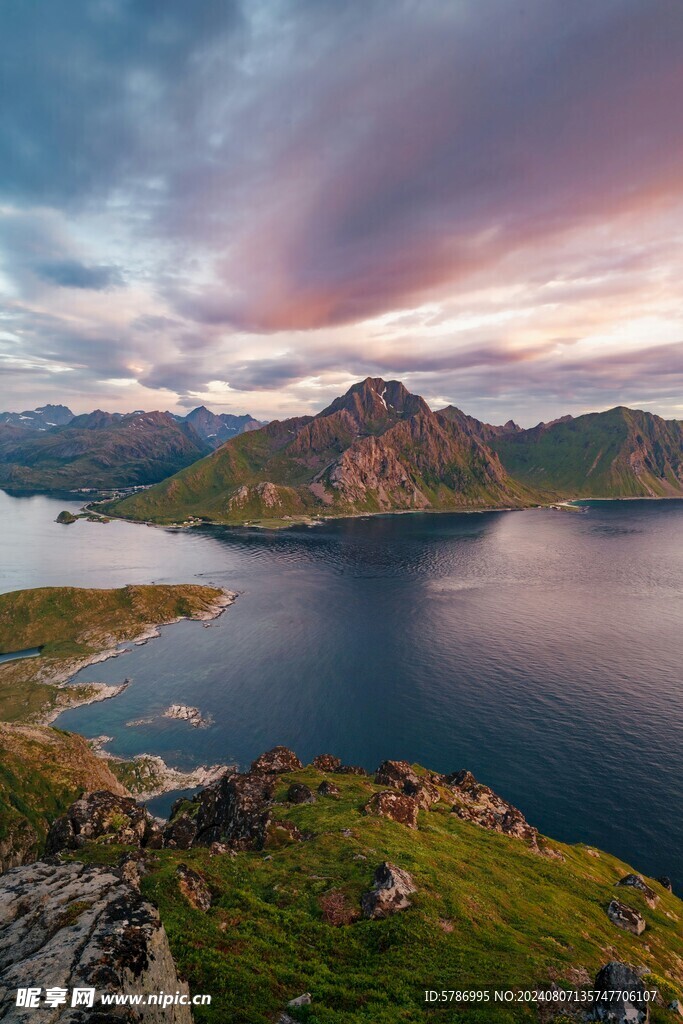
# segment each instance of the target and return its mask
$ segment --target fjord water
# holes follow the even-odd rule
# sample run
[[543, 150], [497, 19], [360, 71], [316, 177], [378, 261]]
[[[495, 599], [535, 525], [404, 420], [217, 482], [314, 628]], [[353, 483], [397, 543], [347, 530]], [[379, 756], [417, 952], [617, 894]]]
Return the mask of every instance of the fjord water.
[[[305, 761], [326, 750], [371, 769], [384, 757], [405, 758], [445, 772], [465, 767], [521, 808], [543, 832], [567, 841], [591, 843], [613, 852], [648, 874], [671, 874], [683, 886], [683, 680], [683, 501], [595, 502], [585, 514], [540, 510], [462, 515], [408, 515], [349, 520], [273, 533], [219, 528], [170, 532], [122, 523], [59, 525], [52, 521], [65, 503], [44, 497], [16, 498], [0, 493], [0, 590], [58, 584], [100, 587], [153, 582], [206, 582], [239, 591], [238, 602], [209, 628], [186, 621], [163, 629], [161, 638], [81, 673], [79, 680], [133, 681], [119, 698], [64, 713], [57, 724], [91, 736], [107, 734], [115, 754], [158, 753], [179, 766], [222, 761], [246, 765], [257, 753], [279, 742], [292, 747]], [[164, 718], [136, 727], [125, 723], [155, 716], [175, 701], [198, 706], [214, 723], [205, 730]]]

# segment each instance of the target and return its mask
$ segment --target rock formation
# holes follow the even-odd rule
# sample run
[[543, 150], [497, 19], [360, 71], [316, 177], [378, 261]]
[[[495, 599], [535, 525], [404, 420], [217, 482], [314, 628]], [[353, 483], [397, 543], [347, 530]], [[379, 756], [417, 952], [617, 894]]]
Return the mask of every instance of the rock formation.
[[472, 773], [466, 770], [462, 770], [447, 776], [447, 782], [451, 786], [455, 799], [452, 811], [462, 819], [472, 822], [484, 828], [525, 840], [535, 849], [538, 849], [538, 831], [527, 822], [522, 812], [506, 801], [487, 786], [477, 782]]
[[161, 830], [142, 805], [138, 804], [133, 798], [120, 796], [104, 790], [92, 793], [88, 793], [71, 805], [67, 813], [54, 821], [48, 833], [46, 841], [46, 854], [53, 854], [63, 850], [74, 850], [93, 840], [106, 844], [131, 844], [143, 846], [161, 846]]
[[631, 907], [614, 898], [610, 903], [607, 909], [608, 918], [618, 927], [637, 935], [642, 934], [646, 927], [646, 923], [643, 917], [638, 911]]
[[296, 755], [286, 747], [282, 746], [277, 746], [262, 754], [252, 762], [250, 769], [250, 773], [265, 773], [280, 774], [297, 770], [303, 768], [302, 764]]
[[361, 900], [361, 911], [364, 918], [373, 919], [382, 918], [409, 908], [411, 903], [408, 897], [417, 891], [413, 879], [409, 873], [388, 862], [384, 862], [379, 865], [374, 874], [372, 890], [362, 895]]
[[[616, 961], [611, 961], [601, 968], [595, 979], [594, 990], [602, 995], [595, 1000], [592, 1015], [593, 1019], [611, 1024], [645, 1024], [649, 1019], [649, 1006], [644, 1000], [645, 988], [639, 974], [626, 964]], [[633, 999], [629, 998], [628, 993], [633, 993]]]
[[619, 887], [631, 887], [642, 893], [645, 900], [653, 910], [657, 905], [659, 898], [652, 888], [647, 884], [641, 876], [631, 873], [622, 878], [617, 884]]
[[[74, 863], [57, 865], [40, 861], [28, 866], [13, 869], [0, 879], [0, 1000], [7, 1005], [16, 988], [42, 985], [69, 990], [69, 1000], [74, 988], [96, 988], [95, 1008], [61, 1006], [31, 1011], [42, 1024], [86, 1024], [91, 1019], [100, 1024], [133, 1024], [144, 1020], [145, 1024], [192, 1024], [189, 1006], [145, 1007], [144, 1013], [131, 1008], [98, 1006], [101, 993], [136, 993], [179, 992], [187, 997], [187, 985], [179, 980], [169, 947], [167, 936], [155, 908], [113, 870]], [[30, 1014], [10, 1004], [3, 1017], [3, 1024], [12, 1024], [30, 1019]]]
[[417, 828], [418, 805], [413, 798], [396, 792], [392, 790], [386, 790], [373, 795], [364, 808], [366, 814], [382, 816], [411, 828]]

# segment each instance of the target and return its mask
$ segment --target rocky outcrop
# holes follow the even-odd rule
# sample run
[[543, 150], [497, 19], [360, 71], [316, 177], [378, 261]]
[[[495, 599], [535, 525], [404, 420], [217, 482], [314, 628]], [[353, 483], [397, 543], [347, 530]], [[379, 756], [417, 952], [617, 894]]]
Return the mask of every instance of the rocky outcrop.
[[320, 771], [327, 772], [333, 772], [338, 771], [342, 764], [341, 759], [329, 754], [322, 754], [315, 757], [312, 763], [313, 767]]
[[386, 790], [373, 795], [364, 808], [365, 814], [382, 816], [411, 828], [417, 828], [418, 805], [413, 798], [396, 792], [392, 790]]
[[[76, 863], [55, 865], [40, 861], [29, 866], [13, 869], [0, 879], [0, 1001], [6, 1008], [2, 1024], [13, 1024], [30, 1019], [31, 1012], [42, 1024], [87, 1024], [91, 1019], [99, 1024], [134, 1024], [139, 1021], [148, 1024], [192, 1024], [189, 1006], [147, 1007], [142, 1012], [132, 1008], [98, 1006], [101, 993], [153, 993], [161, 991], [188, 994], [187, 985], [177, 977], [166, 934], [156, 910], [113, 870]], [[14, 989], [41, 984], [56, 988], [96, 988], [96, 1001], [93, 1009], [64, 1007], [27, 1012], [10, 1004]]]
[[293, 783], [289, 788], [287, 794], [287, 801], [291, 803], [298, 804], [311, 803], [315, 802], [315, 798], [310, 788], [306, 785], [302, 783]]
[[302, 764], [294, 752], [283, 746], [277, 746], [262, 754], [251, 763], [250, 773], [281, 774], [303, 768]]
[[362, 766], [342, 764], [334, 770], [339, 774], [346, 774], [355, 775], [363, 777], [368, 777], [368, 772]]
[[419, 776], [408, 762], [387, 760], [379, 766], [375, 775], [375, 783], [392, 787], [415, 799], [419, 807], [426, 810], [434, 803], [439, 802], [440, 794], [438, 788], [429, 780], [425, 777]]
[[672, 884], [671, 879], [667, 876], [661, 876], [657, 878], [657, 882], [664, 888], [670, 892], [672, 892]]
[[176, 874], [180, 891], [189, 904], [196, 909], [206, 912], [211, 908], [212, 902], [211, 892], [203, 878], [186, 864], [182, 863], [176, 867]]
[[611, 1024], [645, 1024], [649, 1019], [649, 1004], [644, 1001], [645, 987], [639, 975], [632, 967], [617, 961], [611, 961], [601, 968], [595, 979], [594, 990], [601, 995], [595, 1000], [591, 1019]]
[[617, 884], [619, 887], [631, 887], [642, 893], [645, 900], [651, 908], [655, 908], [659, 900], [659, 898], [652, 888], [648, 885], [640, 875], [631, 873], [622, 878]]
[[317, 788], [317, 792], [320, 796], [336, 798], [340, 796], [340, 788], [328, 780], [324, 780]]
[[416, 887], [410, 874], [406, 871], [388, 862], [384, 862], [375, 870], [372, 890], [363, 894], [361, 898], [361, 910], [363, 918], [372, 919], [383, 918], [407, 909], [412, 905], [408, 897], [417, 891]]
[[639, 935], [646, 930], [646, 921], [638, 911], [631, 907], [614, 898], [610, 903], [607, 909], [608, 918], [618, 927], [635, 935]]
[[226, 775], [217, 783], [201, 792], [193, 801], [197, 804], [196, 817], [196, 834], [193, 844], [210, 846], [214, 842], [224, 842], [233, 849], [259, 849], [263, 847], [271, 814], [271, 805], [274, 789], [274, 781], [270, 776], [256, 773]]
[[64, 850], [75, 850], [95, 839], [102, 844], [116, 844], [146, 846], [161, 845], [161, 833], [158, 826], [143, 806], [130, 797], [123, 797], [108, 791], [103, 790], [87, 794], [72, 804], [65, 814], [53, 822], [46, 839], [46, 854], [54, 854]]
[[169, 718], [181, 721], [186, 721], [195, 728], [204, 728], [211, 724], [211, 718], [202, 716], [201, 711], [196, 707], [179, 704], [173, 704], [163, 712], [163, 717]]
[[486, 829], [524, 840], [533, 848], [538, 850], [538, 831], [527, 822], [522, 812], [506, 801], [487, 786], [477, 782], [473, 774], [465, 769], [449, 775], [446, 779], [452, 790], [455, 800], [452, 811], [463, 820], [472, 822]]

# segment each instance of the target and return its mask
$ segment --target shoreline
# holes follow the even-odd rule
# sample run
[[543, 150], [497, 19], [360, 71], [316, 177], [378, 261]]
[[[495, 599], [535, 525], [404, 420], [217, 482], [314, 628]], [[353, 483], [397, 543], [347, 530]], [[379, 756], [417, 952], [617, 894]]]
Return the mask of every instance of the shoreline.
[[[231, 765], [201, 765], [187, 771], [172, 767], [159, 755], [143, 753], [130, 758], [119, 757], [104, 749], [105, 743], [110, 741], [111, 737], [98, 737], [91, 739], [74, 732], [83, 738], [98, 759], [129, 768], [122, 783], [139, 801], [146, 801], [167, 793], [210, 785], [230, 769]], [[41, 716], [32, 724], [51, 727], [63, 712], [114, 698], [122, 693], [132, 681], [127, 678], [119, 685], [97, 682], [73, 685], [72, 679], [87, 666], [98, 664], [129, 652], [131, 648], [119, 645], [115, 648], [108, 648], [80, 661], [68, 662], [50, 678], [42, 679], [41, 683], [55, 686], [66, 695], [70, 689], [80, 685], [95, 691], [86, 696], [72, 693], [71, 700]], [[181, 621], [207, 622], [215, 620], [236, 601], [238, 593], [222, 589], [220, 595], [208, 610], [193, 617], [180, 616], [166, 623], [148, 625], [138, 634], [122, 643], [126, 645], [141, 645], [161, 636], [162, 626], [173, 625]], [[149, 788], [138, 789], [130, 784], [137, 777], [146, 779]]]

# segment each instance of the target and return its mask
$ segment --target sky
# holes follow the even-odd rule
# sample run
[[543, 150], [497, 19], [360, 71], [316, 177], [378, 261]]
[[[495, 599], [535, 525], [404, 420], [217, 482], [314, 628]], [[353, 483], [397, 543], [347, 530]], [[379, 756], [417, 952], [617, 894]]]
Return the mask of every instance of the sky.
[[678, 0], [278, 0], [2, 0], [0, 7], [0, 409], [18, 410], [57, 401], [81, 411], [209, 408], [269, 419], [316, 411], [365, 375], [398, 378], [437, 408], [450, 402], [491, 423], [513, 418], [522, 424], [624, 404], [683, 419], [683, 9]]

